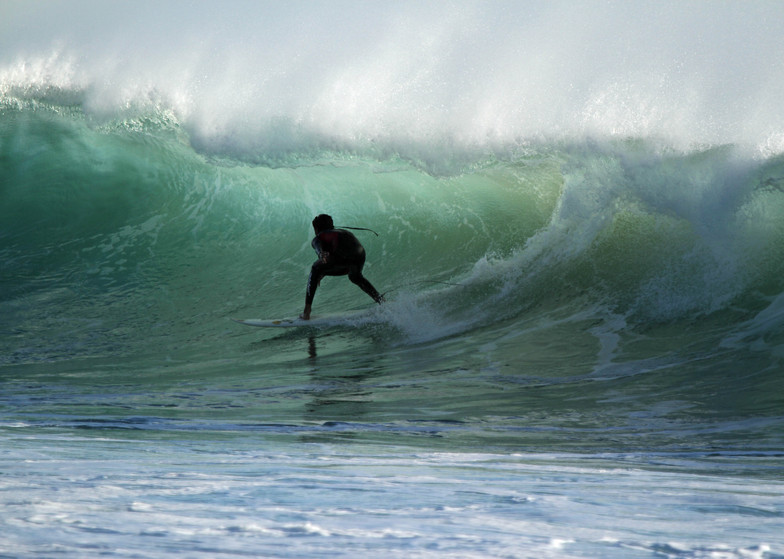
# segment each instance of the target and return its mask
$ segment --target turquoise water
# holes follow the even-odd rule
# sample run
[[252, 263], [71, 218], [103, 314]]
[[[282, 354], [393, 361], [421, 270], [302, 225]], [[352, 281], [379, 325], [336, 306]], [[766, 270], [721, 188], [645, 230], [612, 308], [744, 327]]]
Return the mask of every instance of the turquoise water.
[[[0, 265], [0, 556], [234, 557], [784, 557], [782, 461], [784, 454], [784, 170], [777, 113], [766, 105], [774, 86], [756, 92], [745, 80], [732, 86], [734, 98], [758, 101], [747, 115], [714, 87], [721, 81], [712, 61], [680, 30], [702, 10], [663, 4], [653, 23], [677, 15], [673, 40], [692, 49], [668, 88], [651, 86], [668, 53], [621, 5], [588, 17], [557, 4], [463, 4], [445, 20], [432, 5], [403, 4], [398, 12], [354, 6], [235, 4], [239, 14], [274, 17], [259, 38], [248, 24], [209, 5], [188, 14], [172, 37], [121, 2], [115, 8], [127, 18], [106, 43], [101, 31], [78, 32], [88, 23], [109, 21], [103, 5], [83, 2], [72, 7], [84, 21], [53, 6], [6, 4], [7, 21], [41, 23], [41, 36], [5, 29], [0, 67]], [[301, 312], [312, 253], [310, 219], [324, 211], [341, 225], [371, 228], [379, 233], [357, 232], [369, 255], [364, 273], [389, 300], [380, 308], [344, 278], [325, 278], [314, 303], [314, 314], [349, 313], [341, 325], [284, 330], [247, 328], [229, 319], [294, 316]], [[611, 23], [621, 30], [614, 43], [640, 32], [643, 44], [626, 50], [625, 87], [600, 62], [620, 61], [602, 50], [591, 73], [569, 64], [572, 91], [540, 99], [524, 81], [537, 53], [557, 62], [581, 49], [531, 39], [549, 21], [561, 34], [578, 26], [589, 42]], [[767, 26], [758, 29], [760, 63], [742, 40], [724, 64], [731, 68], [747, 55], [746, 75], [777, 77], [764, 62], [781, 48]], [[761, 13], [781, 19], [774, 6], [729, 4], [710, 17], [742, 34]], [[508, 26], [506, 9], [533, 17], [521, 30]], [[283, 39], [279, 30], [294, 19], [311, 30]], [[43, 31], [63, 18], [68, 23], [55, 46]], [[534, 81], [542, 88], [567, 78], [544, 70]], [[513, 43], [530, 55], [521, 63], [505, 47]], [[683, 122], [701, 123], [685, 134]]]

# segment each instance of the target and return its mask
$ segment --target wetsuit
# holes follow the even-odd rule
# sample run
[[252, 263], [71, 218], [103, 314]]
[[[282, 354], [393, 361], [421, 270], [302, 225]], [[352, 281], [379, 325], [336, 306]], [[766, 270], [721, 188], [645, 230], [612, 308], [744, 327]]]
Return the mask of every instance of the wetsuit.
[[379, 304], [383, 301], [382, 297], [367, 279], [361, 274], [365, 261], [365, 249], [351, 232], [341, 229], [320, 230], [311, 243], [319, 258], [312, 266], [307, 285], [306, 296], [306, 305], [309, 310], [321, 279], [325, 276], [335, 276], [348, 275], [350, 281], [358, 286]]

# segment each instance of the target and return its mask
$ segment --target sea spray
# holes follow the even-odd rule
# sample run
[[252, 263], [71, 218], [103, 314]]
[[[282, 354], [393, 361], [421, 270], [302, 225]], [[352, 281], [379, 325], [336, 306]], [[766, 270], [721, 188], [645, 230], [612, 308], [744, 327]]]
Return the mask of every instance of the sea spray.
[[[405, 151], [413, 144], [433, 151], [433, 162], [467, 146], [504, 145], [531, 137], [567, 138], [576, 136], [661, 137], [679, 146], [736, 143], [768, 156], [781, 147], [782, 46], [778, 36], [783, 17], [775, 3], [727, 2], [708, 10], [674, 1], [648, 6], [618, 2], [485, 3], [469, 2], [435, 4], [371, 2], [280, 6], [274, 3], [229, 2], [224, 9], [206, 5], [200, 10], [184, 10], [180, 4], [102, 3], [82, 0], [66, 7], [16, 3], [4, 5], [0, 63], [0, 91], [5, 99], [44, 99], [63, 105], [80, 104], [93, 119], [132, 118], [157, 107], [173, 113], [201, 151], [253, 162], [273, 162], [292, 154], [361, 149]], [[145, 5], [155, 10], [159, 17], [149, 18]]]

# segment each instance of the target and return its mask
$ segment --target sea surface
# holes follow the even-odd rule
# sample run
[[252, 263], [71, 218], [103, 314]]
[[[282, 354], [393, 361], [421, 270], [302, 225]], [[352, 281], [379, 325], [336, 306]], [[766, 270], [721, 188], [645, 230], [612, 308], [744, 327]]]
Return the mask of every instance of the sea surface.
[[[784, 558], [784, 143], [783, 6], [770, 2], [291, 2], [3, 2], [0, 12], [0, 558], [339, 557], [464, 558]], [[328, 212], [338, 225], [373, 229], [354, 232], [368, 251], [364, 274], [388, 300], [379, 306], [343, 277], [324, 278], [314, 303], [313, 316], [338, 315], [329, 325], [286, 329], [250, 328], [230, 319], [296, 317], [303, 309], [306, 278], [313, 260], [311, 219]]]

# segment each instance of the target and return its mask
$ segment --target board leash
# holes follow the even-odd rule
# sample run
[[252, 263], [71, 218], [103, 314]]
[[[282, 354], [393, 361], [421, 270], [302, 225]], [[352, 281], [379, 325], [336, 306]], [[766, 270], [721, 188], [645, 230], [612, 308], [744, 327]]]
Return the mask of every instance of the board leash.
[[373, 233], [377, 236], [379, 236], [379, 234], [373, 230], [368, 228], [355, 227], [341, 226], [337, 226], [336, 229], [345, 229], [354, 230], [365, 231], [369, 231]]

